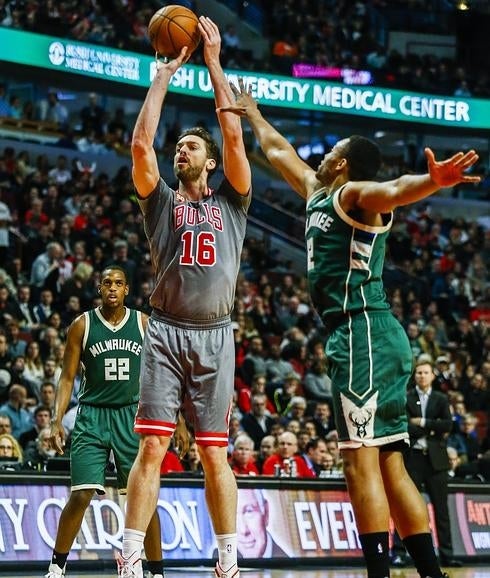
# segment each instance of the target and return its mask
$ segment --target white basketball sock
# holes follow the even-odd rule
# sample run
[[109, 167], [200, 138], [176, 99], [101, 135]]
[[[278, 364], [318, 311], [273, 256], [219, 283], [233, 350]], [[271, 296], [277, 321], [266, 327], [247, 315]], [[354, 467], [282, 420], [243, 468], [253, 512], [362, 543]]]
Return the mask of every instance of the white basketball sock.
[[229, 534], [216, 535], [219, 559], [220, 566], [226, 571], [230, 569], [233, 565], [237, 563], [237, 533]]
[[145, 533], [137, 530], [129, 529], [124, 529], [123, 534], [122, 554], [125, 559], [129, 558], [136, 551], [139, 557], [142, 550]]

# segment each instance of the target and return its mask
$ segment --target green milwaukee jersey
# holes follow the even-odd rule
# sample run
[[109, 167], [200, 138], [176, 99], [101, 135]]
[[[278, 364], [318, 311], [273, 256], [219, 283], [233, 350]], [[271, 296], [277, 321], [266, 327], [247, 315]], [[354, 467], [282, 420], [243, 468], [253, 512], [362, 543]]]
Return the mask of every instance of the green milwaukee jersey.
[[340, 188], [330, 195], [326, 195], [324, 188], [318, 191], [308, 200], [306, 211], [307, 272], [309, 288], [313, 304], [327, 327], [331, 328], [339, 323], [348, 314], [355, 314], [365, 311], [388, 310], [389, 306], [382, 282], [382, 275], [385, 252], [386, 239], [392, 224], [392, 215], [386, 215], [386, 225], [379, 227], [369, 226], [356, 221], [352, 216], [345, 213], [339, 203]]
[[85, 313], [85, 330], [83, 339], [82, 358], [82, 368], [83, 372], [79, 395], [79, 402], [96, 406], [113, 407], [119, 407], [138, 402], [139, 397], [139, 385], [140, 363], [144, 330], [140, 312], [126, 308], [125, 316], [117, 326], [112, 325], [104, 319], [99, 307]]

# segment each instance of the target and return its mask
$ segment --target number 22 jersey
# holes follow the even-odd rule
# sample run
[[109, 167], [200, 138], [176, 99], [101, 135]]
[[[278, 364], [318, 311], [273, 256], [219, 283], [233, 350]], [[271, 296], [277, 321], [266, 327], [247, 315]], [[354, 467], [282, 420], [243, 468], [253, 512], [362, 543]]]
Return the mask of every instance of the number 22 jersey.
[[141, 312], [127, 308], [124, 317], [118, 325], [114, 326], [105, 320], [99, 308], [93, 309], [85, 313], [85, 330], [83, 339], [82, 358], [82, 379], [78, 397], [80, 403], [106, 407], [120, 407], [138, 402], [139, 396], [139, 380], [141, 355], [144, 332]]

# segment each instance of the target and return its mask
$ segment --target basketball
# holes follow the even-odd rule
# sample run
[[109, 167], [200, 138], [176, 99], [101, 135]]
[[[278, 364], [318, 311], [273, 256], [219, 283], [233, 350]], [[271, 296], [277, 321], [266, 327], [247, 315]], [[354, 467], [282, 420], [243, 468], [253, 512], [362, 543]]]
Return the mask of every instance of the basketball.
[[201, 35], [198, 26], [198, 17], [189, 9], [179, 5], [168, 5], [158, 10], [152, 17], [148, 26], [148, 34], [150, 42], [152, 46], [158, 55], [171, 58], [177, 57], [184, 46], [189, 46], [188, 56], [198, 47], [201, 39]]

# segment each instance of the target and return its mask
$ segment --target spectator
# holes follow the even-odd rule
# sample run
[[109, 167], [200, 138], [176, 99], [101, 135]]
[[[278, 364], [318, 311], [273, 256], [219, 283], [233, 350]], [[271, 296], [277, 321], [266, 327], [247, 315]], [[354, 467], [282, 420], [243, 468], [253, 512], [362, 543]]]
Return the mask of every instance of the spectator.
[[273, 454], [274, 454], [277, 449], [277, 441], [275, 437], [271, 435], [265, 435], [260, 442], [260, 446], [256, 460], [256, 464], [258, 469], [261, 474], [264, 461]]
[[449, 481], [456, 482], [460, 482], [464, 479], [458, 475], [458, 469], [461, 464], [461, 460], [456, 449], [448, 445], [447, 450], [449, 465], [448, 475]]
[[343, 466], [342, 459], [338, 443], [338, 436], [336, 431], [330, 431], [326, 438], [327, 449], [329, 453], [333, 456], [334, 460], [334, 465], [333, 467], [339, 474], [341, 477], [343, 474]]
[[325, 401], [318, 401], [315, 405], [315, 407], [312, 418], [316, 426], [316, 430], [319, 437], [325, 438], [330, 432], [334, 430], [334, 421], [332, 412], [330, 404]]
[[179, 458], [174, 447], [171, 445], [163, 458], [160, 471], [162, 475], [172, 473], [178, 473], [184, 471], [184, 467]]
[[[0, 200], [0, 263], [5, 263], [9, 253], [10, 241], [10, 235], [9, 228], [11, 225], [12, 220], [12, 216], [8, 205], [4, 202]], [[3, 187], [0, 184], [0, 198], [1, 200], [1, 192]]]
[[314, 477], [302, 458], [297, 453], [298, 449], [297, 436], [291, 432], [286, 431], [278, 436], [278, 444], [277, 451], [271, 456], [265, 460], [262, 470], [262, 474], [271, 476], [276, 475], [276, 465], [280, 476], [293, 477]]
[[18, 286], [17, 295], [16, 310], [14, 311], [14, 315], [18, 322], [20, 327], [26, 331], [30, 332], [35, 331], [39, 328], [39, 325], [35, 315], [34, 308], [31, 302], [31, 290], [29, 284], [22, 284]]
[[43, 362], [40, 353], [39, 342], [32, 340], [27, 344], [25, 358], [25, 365], [23, 373], [23, 377], [28, 383], [31, 388], [35, 393], [36, 397], [39, 398], [39, 394], [40, 386], [44, 379], [44, 373]]
[[65, 155], [61, 154], [62, 155], [58, 155], [55, 166], [48, 172], [49, 181], [58, 185], [66, 185], [72, 178], [71, 171], [68, 166], [68, 160]]
[[80, 308], [86, 310], [90, 305], [94, 296], [93, 279], [92, 277], [94, 270], [91, 264], [82, 261], [77, 264], [74, 269], [72, 275], [63, 285], [60, 292], [60, 299], [65, 302], [75, 296], [78, 300], [78, 310], [73, 310], [68, 313], [68, 316], [64, 315], [64, 325], [68, 326], [76, 315], [80, 313]]
[[[251, 411], [251, 403], [252, 397], [256, 394], [266, 394], [266, 387], [267, 383], [265, 375], [261, 374], [258, 374], [254, 376], [252, 383], [251, 388], [246, 387], [241, 387], [238, 392], [237, 404], [243, 415]], [[271, 416], [275, 414], [275, 408], [273, 403], [266, 397], [266, 414]]]
[[301, 430], [301, 424], [299, 420], [295, 419], [289, 419], [287, 422], [285, 419], [285, 423], [286, 431], [289, 431], [293, 433], [297, 436]]
[[240, 48], [240, 39], [237, 33], [236, 28], [232, 23], [226, 25], [222, 36], [224, 56], [224, 61], [225, 65], [229, 66], [229, 60], [235, 59]]
[[275, 318], [265, 305], [265, 302], [262, 296], [258, 295], [253, 295], [252, 306], [247, 315], [252, 320], [254, 327], [263, 338], [268, 338], [271, 336], [276, 334], [278, 330], [277, 322]]
[[299, 327], [307, 314], [309, 313], [309, 307], [304, 303], [302, 303], [297, 295], [294, 295], [288, 298], [287, 307], [277, 311], [277, 315], [280, 326], [283, 331], [287, 331], [294, 327]]
[[241, 426], [241, 418], [237, 416], [232, 413], [229, 421], [228, 436], [228, 448], [227, 452], [229, 457], [232, 453], [234, 448], [234, 444], [236, 439], [239, 435], [243, 433], [243, 430]]
[[40, 294], [39, 303], [34, 306], [34, 313], [39, 324], [41, 325], [45, 325], [49, 317], [53, 311], [52, 307], [54, 299], [53, 298], [53, 292], [49, 289], [43, 289]]
[[251, 399], [251, 411], [242, 417], [241, 427], [254, 442], [254, 449], [257, 451], [263, 438], [267, 435], [271, 433], [271, 429], [274, 422], [273, 418], [266, 414], [266, 403], [267, 399], [265, 394], [258, 393], [253, 395]]
[[45, 122], [49, 122], [57, 125], [58, 128], [63, 129], [67, 127], [69, 114], [67, 108], [59, 101], [58, 94], [55, 90], [50, 90], [48, 93], [46, 98], [38, 102], [37, 119]]
[[465, 403], [466, 407], [469, 411], [479, 411], [488, 412], [490, 407], [490, 393], [488, 390], [488, 385], [487, 380], [481, 372], [476, 372], [470, 379], [469, 386], [464, 388]]
[[54, 383], [47, 381], [41, 385], [40, 392], [40, 400], [39, 404], [45, 407], [47, 407], [54, 411], [55, 397], [56, 393], [56, 389]]
[[12, 113], [10, 105], [8, 101], [7, 94], [7, 89], [5, 83], [1, 82], [0, 85], [0, 117], [11, 117]]
[[291, 399], [289, 406], [289, 410], [286, 414], [284, 421], [286, 425], [293, 420], [297, 421], [300, 427], [304, 423], [306, 415], [307, 405], [306, 399], [303, 397], [298, 395], [294, 395]]
[[283, 382], [287, 375], [294, 373], [294, 369], [291, 363], [283, 359], [280, 345], [277, 343], [272, 343], [269, 350], [269, 353], [265, 361], [266, 373], [269, 382], [274, 386], [278, 386]]
[[0, 434], [11, 434], [12, 432], [12, 424], [10, 416], [4, 412], [0, 413]]
[[276, 409], [276, 413], [281, 416], [287, 416], [291, 408], [291, 404], [293, 397], [297, 395], [300, 383], [298, 374], [294, 372], [288, 375], [287, 375], [283, 383], [282, 387], [275, 388], [272, 394], [272, 398]]
[[434, 368], [434, 372], [435, 376], [434, 385], [435, 389], [443, 392], [447, 392], [451, 388], [452, 384], [452, 380], [453, 374], [450, 365], [450, 359], [448, 355], [441, 355], [436, 358]]
[[482, 456], [481, 445], [477, 433], [478, 418], [473, 414], [467, 413], [462, 418], [460, 422], [458, 431], [450, 434], [447, 440], [447, 446], [455, 449], [462, 464], [475, 462]]
[[58, 271], [61, 266], [63, 255], [63, 250], [60, 244], [56, 242], [52, 242], [48, 244], [45, 252], [40, 254], [34, 261], [31, 268], [31, 273], [30, 284], [38, 289], [42, 289], [49, 275], [56, 271]]
[[25, 368], [25, 356], [17, 356], [13, 358], [10, 368], [11, 383], [15, 383], [23, 386], [26, 390], [27, 396], [25, 400], [24, 407], [27, 409], [35, 406], [38, 400], [35, 389], [24, 376]]
[[0, 284], [0, 321], [1, 325], [6, 326], [8, 322], [15, 320], [15, 304], [11, 296], [10, 290], [6, 284]]
[[[47, 326], [40, 334], [39, 339], [40, 350], [41, 356], [44, 362], [49, 358], [54, 358], [56, 346], [60, 343], [59, 331], [55, 328], [51, 326]], [[51, 319], [53, 314], [48, 318]], [[46, 373], [46, 367], [45, 369], [45, 375]]]
[[46, 471], [48, 461], [52, 459], [57, 459], [56, 452], [55, 450], [51, 448], [50, 440], [51, 430], [50, 426], [47, 426], [39, 431], [38, 437], [28, 443], [24, 451], [23, 469], [27, 470], [42, 471]]
[[235, 440], [231, 459], [229, 463], [231, 468], [235, 475], [242, 476], [240, 475], [254, 476], [258, 475], [259, 471], [255, 463], [254, 456], [254, 442], [247, 434], [239, 434]]
[[25, 387], [19, 384], [14, 383], [10, 388], [8, 392], [8, 401], [0, 407], [0, 413], [6, 413], [10, 418], [12, 426], [12, 435], [18, 440], [21, 434], [31, 429], [33, 424], [31, 413], [25, 409], [25, 405], [27, 397], [27, 391]]
[[136, 286], [136, 276], [137, 266], [136, 262], [128, 257], [128, 245], [127, 241], [123, 240], [118, 240], [114, 245], [114, 254], [112, 264], [116, 265], [122, 268], [126, 273], [128, 283], [130, 287]]
[[70, 295], [67, 299], [64, 310], [60, 311], [61, 320], [61, 324], [63, 328], [68, 328], [71, 324], [82, 312], [81, 304], [80, 299], [77, 295]]
[[204, 474], [197, 445], [195, 441], [191, 441], [189, 447], [188, 451], [183, 460], [183, 466], [185, 471], [191, 474], [200, 475]]
[[303, 430], [307, 433], [309, 440], [318, 438], [319, 436], [317, 427], [316, 422], [313, 418], [308, 418], [304, 420], [303, 426]]
[[273, 63], [277, 70], [281, 73], [289, 75], [291, 74], [291, 67], [294, 61], [298, 56], [299, 49], [297, 44], [290, 33], [288, 31], [284, 31], [282, 36], [274, 42], [272, 50]]
[[442, 351], [439, 344], [436, 340], [436, 331], [434, 327], [428, 324], [423, 330], [421, 335], [418, 340], [418, 343], [422, 351], [422, 353], [430, 355], [432, 363], [442, 354]]
[[310, 400], [317, 401], [326, 401], [330, 403], [332, 399], [332, 391], [331, 380], [327, 373], [327, 360], [325, 356], [323, 356], [314, 358], [310, 367], [305, 374], [303, 381], [303, 385], [306, 397]]
[[82, 125], [81, 129], [83, 134], [87, 135], [93, 130], [99, 138], [103, 135], [105, 116], [105, 111], [98, 103], [98, 97], [96, 93], [92, 92], [88, 95], [88, 104], [82, 108], [80, 112], [80, 116]]
[[12, 358], [20, 356], [24, 356], [26, 349], [27, 345], [27, 341], [21, 337], [19, 323], [16, 319], [12, 319], [6, 323], [8, 334], [8, 351]]
[[9, 367], [11, 363], [12, 359], [12, 355], [9, 353], [8, 346], [7, 336], [3, 333], [0, 332], [0, 369], [4, 369]]
[[321, 438], [316, 438], [310, 440], [306, 445], [304, 453], [301, 453], [301, 457], [305, 462], [313, 477], [321, 477], [321, 473], [325, 466], [325, 457], [328, 453], [327, 446], [325, 440]]
[[254, 376], [258, 374], [266, 374], [266, 366], [263, 354], [263, 339], [258, 336], [251, 339], [247, 353], [241, 367], [241, 376], [246, 385], [250, 387]]
[[41, 431], [45, 428], [49, 428], [52, 413], [50, 408], [46, 406], [40, 405], [34, 409], [34, 424], [32, 428], [19, 436], [19, 443], [24, 450], [30, 442], [34, 442], [38, 437]]
[[23, 452], [16, 438], [10, 434], [5, 433], [0, 435], [0, 469], [5, 470], [16, 470], [21, 469], [23, 458]]

